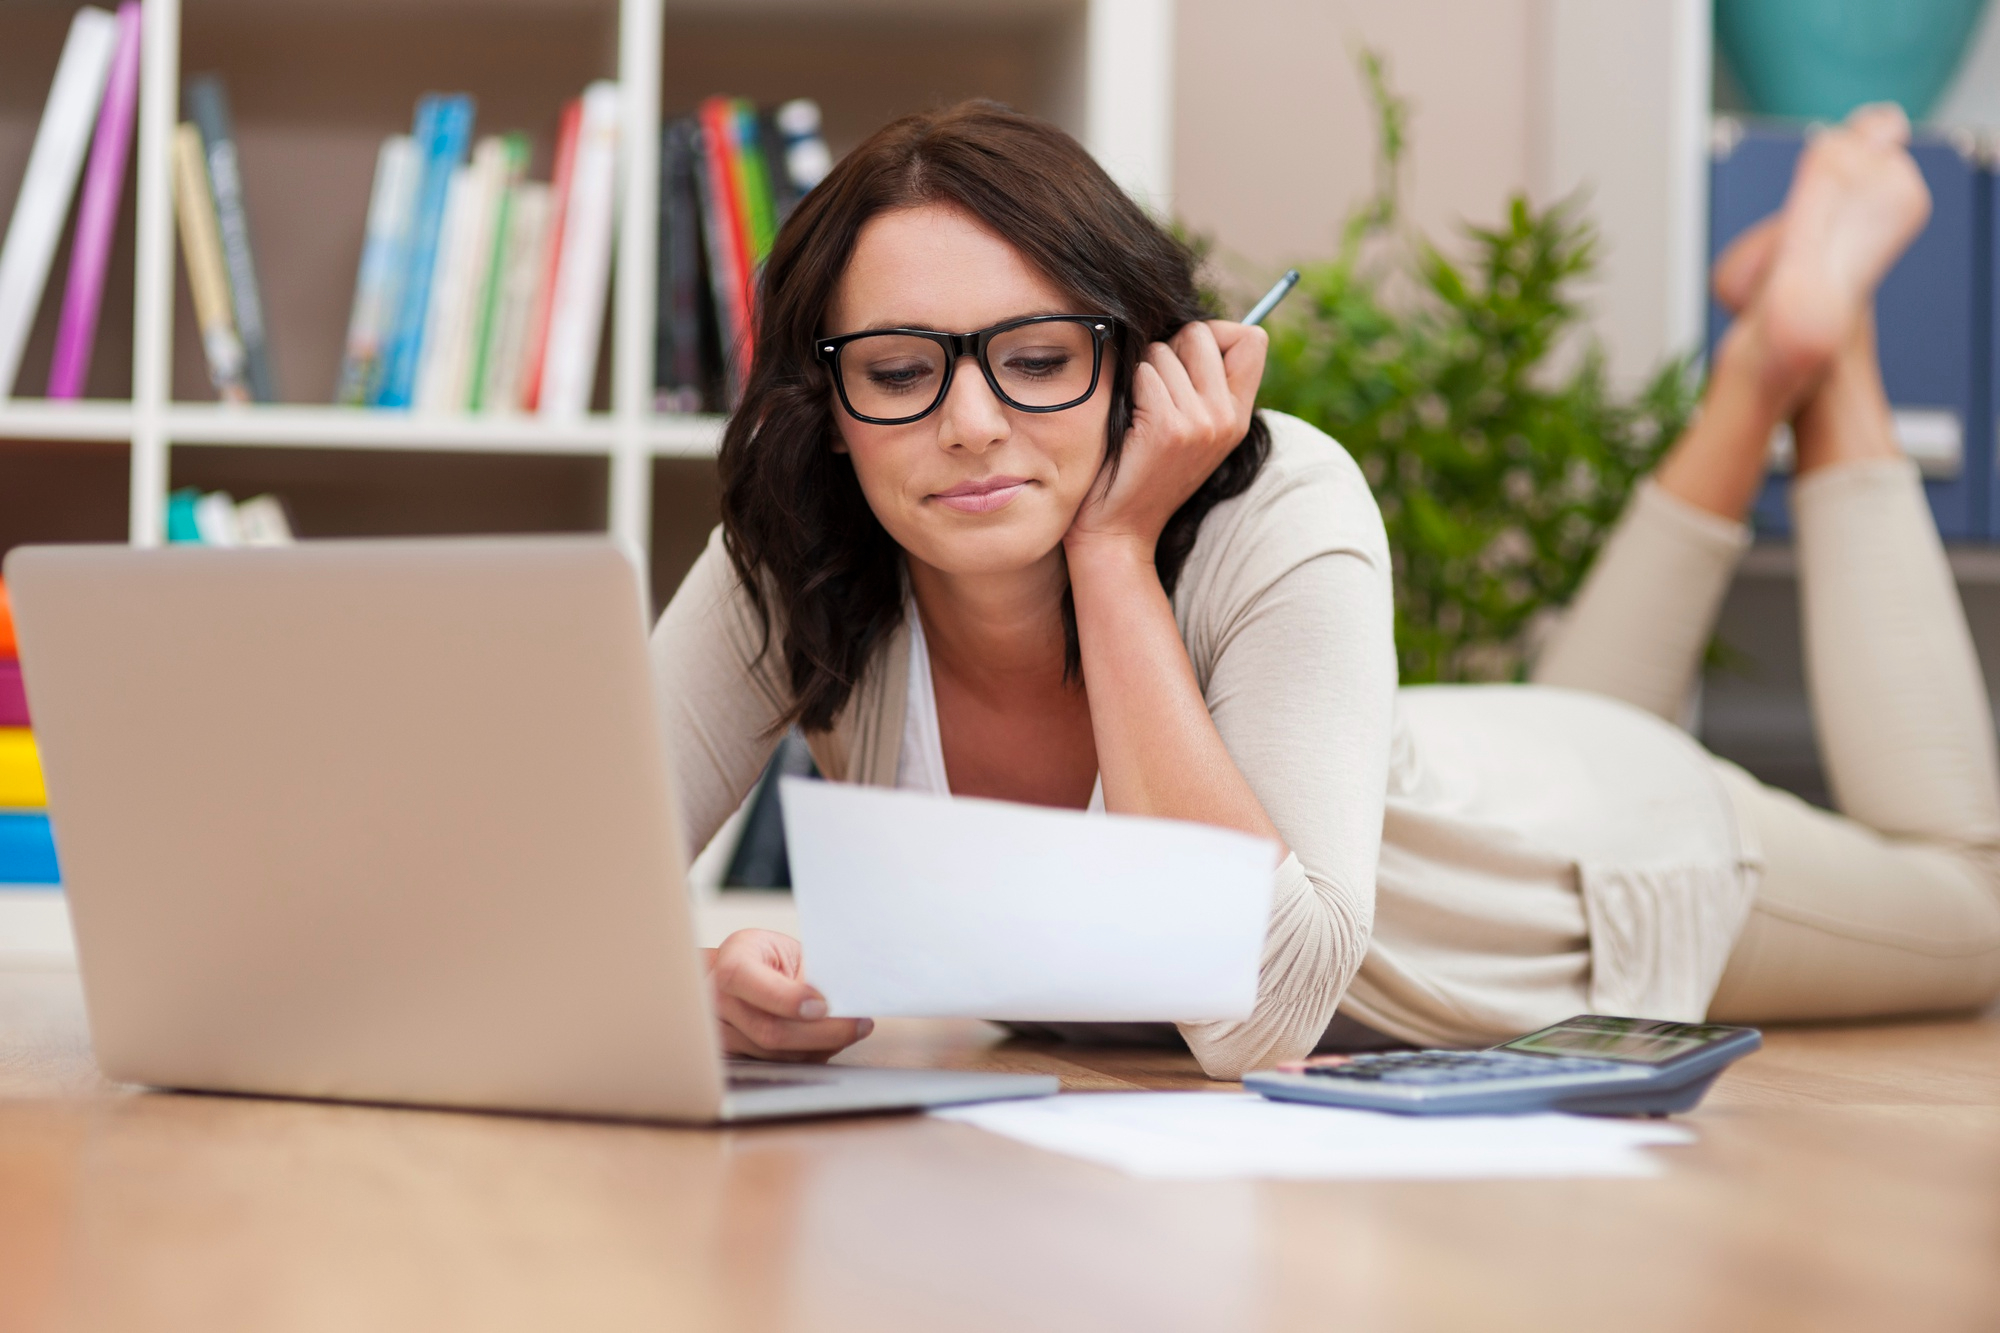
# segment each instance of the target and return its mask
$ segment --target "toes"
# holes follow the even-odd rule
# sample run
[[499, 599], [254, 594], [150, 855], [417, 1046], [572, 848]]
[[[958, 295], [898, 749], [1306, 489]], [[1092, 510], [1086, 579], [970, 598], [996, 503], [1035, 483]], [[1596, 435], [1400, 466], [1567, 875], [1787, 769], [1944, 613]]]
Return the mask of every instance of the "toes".
[[1712, 287], [1719, 302], [1732, 313], [1739, 313], [1751, 303], [1768, 275], [1782, 237], [1782, 216], [1774, 214], [1737, 236], [1717, 259], [1712, 272]]
[[1911, 128], [1907, 115], [1899, 105], [1893, 102], [1879, 102], [1864, 105], [1851, 112], [1844, 123], [1847, 127], [1861, 137], [1880, 147], [1903, 147], [1910, 141]]

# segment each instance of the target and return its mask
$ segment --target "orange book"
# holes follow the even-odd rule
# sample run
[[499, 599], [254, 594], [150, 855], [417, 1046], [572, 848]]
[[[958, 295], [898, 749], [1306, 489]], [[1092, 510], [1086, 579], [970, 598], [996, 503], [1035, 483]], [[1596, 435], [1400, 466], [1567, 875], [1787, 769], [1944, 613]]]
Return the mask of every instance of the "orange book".
[[547, 259], [530, 320], [519, 407], [531, 413], [539, 409], [544, 358], [553, 312], [557, 271], [562, 251], [563, 233], [583, 115], [583, 103], [580, 96], [566, 104], [560, 118], [550, 191], [549, 213], [543, 240]]
[[17, 642], [11, 607], [4, 580], [0, 580], [0, 659], [10, 659], [18, 656]]

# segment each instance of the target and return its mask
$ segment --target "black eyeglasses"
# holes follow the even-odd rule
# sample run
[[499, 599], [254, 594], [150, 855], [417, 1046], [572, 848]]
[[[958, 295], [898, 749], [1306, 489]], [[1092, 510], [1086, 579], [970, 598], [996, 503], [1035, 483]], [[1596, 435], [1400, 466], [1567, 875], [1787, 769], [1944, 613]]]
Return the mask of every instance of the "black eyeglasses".
[[910, 328], [875, 330], [823, 339], [817, 343], [818, 356], [829, 364], [843, 407], [852, 417], [871, 424], [899, 425], [917, 421], [935, 410], [947, 396], [959, 358], [974, 357], [993, 392], [1007, 405], [1025, 412], [1048, 413], [1075, 407], [1092, 397], [1100, 377], [1103, 347], [1119, 326], [1110, 316], [1041, 315], [1006, 322], [976, 332], [957, 334]]

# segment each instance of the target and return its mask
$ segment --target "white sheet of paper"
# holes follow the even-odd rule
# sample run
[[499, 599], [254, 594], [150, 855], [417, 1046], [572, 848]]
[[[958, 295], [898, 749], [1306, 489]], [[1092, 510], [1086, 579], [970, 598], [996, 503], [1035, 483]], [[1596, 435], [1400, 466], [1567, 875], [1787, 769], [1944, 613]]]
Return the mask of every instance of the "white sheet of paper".
[[955, 1107], [931, 1113], [1047, 1150], [1075, 1156], [1140, 1177], [1160, 1179], [1458, 1179], [1646, 1177], [1662, 1174], [1666, 1163], [1643, 1148], [1694, 1142], [1690, 1130], [1658, 1121], [1583, 1117], [1552, 1113], [1512, 1116], [1411, 1116], [1271, 1101], [1253, 1093], [1096, 1093]]
[[1056, 1021], [1184, 1021], [1243, 1018], [1253, 1007], [1276, 865], [1276, 844], [1237, 832], [1177, 821], [1086, 814], [998, 802], [788, 778], [780, 783], [788, 850], [808, 980], [825, 995], [833, 1015], [947, 1017]]

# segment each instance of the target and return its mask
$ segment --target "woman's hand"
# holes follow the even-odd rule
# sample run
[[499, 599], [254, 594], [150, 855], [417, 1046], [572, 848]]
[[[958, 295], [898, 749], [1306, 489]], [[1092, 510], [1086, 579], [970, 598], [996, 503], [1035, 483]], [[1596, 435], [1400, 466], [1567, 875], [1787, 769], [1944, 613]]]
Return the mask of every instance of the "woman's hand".
[[1073, 556], [1081, 546], [1108, 543], [1128, 546], [1150, 560], [1161, 531], [1176, 510], [1193, 494], [1249, 430], [1269, 339], [1264, 329], [1225, 321], [1208, 321], [1186, 324], [1169, 343], [1151, 343], [1135, 371], [1132, 390], [1134, 414], [1115, 476], [1107, 487], [1102, 479], [1081, 507], [1064, 541]]
[[734, 932], [717, 948], [706, 952], [725, 1054], [770, 1060], [821, 1061], [870, 1034], [874, 1025], [871, 1019], [828, 1018], [825, 998], [801, 979], [802, 949], [798, 940], [768, 930], [748, 929]]

